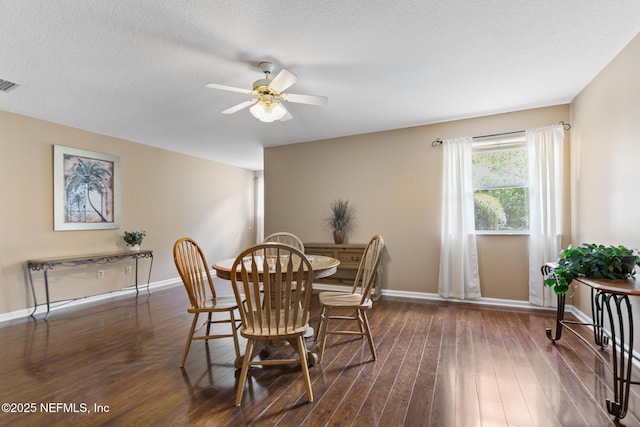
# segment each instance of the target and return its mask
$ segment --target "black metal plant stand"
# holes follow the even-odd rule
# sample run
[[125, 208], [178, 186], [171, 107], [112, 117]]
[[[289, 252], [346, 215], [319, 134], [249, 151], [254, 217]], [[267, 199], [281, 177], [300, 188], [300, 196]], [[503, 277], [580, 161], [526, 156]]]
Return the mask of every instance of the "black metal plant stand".
[[[595, 279], [576, 277], [575, 282], [591, 287], [591, 303], [593, 323], [564, 320], [565, 304], [565, 295], [557, 295], [557, 314], [555, 332], [550, 328], [546, 328], [546, 335], [554, 343], [561, 339], [563, 329], [566, 328], [593, 350], [596, 355], [613, 374], [613, 384], [614, 398], [606, 400], [607, 411], [617, 419], [623, 419], [627, 414], [631, 384], [640, 384], [639, 382], [631, 381], [633, 341], [633, 317], [629, 295], [640, 295], [640, 289], [636, 289], [634, 279], [613, 280]], [[593, 328], [595, 346], [571, 327], [575, 325], [589, 326]], [[608, 345], [612, 341], [612, 362], [608, 361], [601, 353]], [[553, 273], [553, 268], [545, 264], [540, 270], [545, 278]], [[608, 336], [604, 327], [605, 318], [609, 323], [610, 330]], [[627, 327], [625, 329], [625, 318]]]

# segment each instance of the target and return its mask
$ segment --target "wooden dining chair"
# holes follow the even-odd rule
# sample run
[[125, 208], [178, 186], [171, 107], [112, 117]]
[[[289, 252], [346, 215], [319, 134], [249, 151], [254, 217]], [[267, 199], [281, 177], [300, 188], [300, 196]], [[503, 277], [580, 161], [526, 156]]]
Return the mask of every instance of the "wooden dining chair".
[[263, 242], [274, 242], [287, 244], [294, 247], [304, 253], [304, 245], [302, 241], [299, 237], [292, 233], [286, 232], [278, 232], [270, 235], [264, 238]]
[[[272, 242], [286, 244], [295, 248], [299, 250], [304, 253], [304, 245], [302, 241], [299, 237], [292, 233], [286, 232], [278, 232], [270, 235], [263, 239], [263, 243]], [[269, 255], [273, 255], [270, 252]]]
[[[325, 348], [327, 336], [331, 334], [346, 335], [359, 335], [367, 338], [373, 361], [377, 358], [372, 336], [366, 312], [372, 307], [371, 290], [375, 282], [377, 270], [381, 259], [381, 253], [384, 247], [384, 239], [379, 235], [374, 235], [365, 249], [357, 272], [351, 292], [325, 291], [319, 293], [319, 300], [322, 308], [319, 322], [316, 332], [316, 341], [319, 341], [318, 358], [321, 362]], [[330, 319], [352, 320], [357, 321], [359, 330], [329, 330]], [[339, 310], [340, 315], [333, 314]], [[346, 312], [352, 315], [341, 315]]]
[[[236, 360], [240, 359], [239, 343], [237, 333], [239, 326], [234, 314], [238, 307], [235, 296], [217, 296], [214, 285], [206, 258], [200, 246], [191, 238], [186, 237], [176, 240], [173, 249], [173, 253], [175, 264], [189, 297], [190, 305], [186, 310], [194, 315], [182, 357], [180, 366], [183, 367], [192, 341], [197, 340], [206, 340], [224, 338], [233, 338]], [[228, 323], [230, 327], [230, 334], [211, 334], [211, 324]], [[204, 335], [195, 335], [199, 316], [203, 313], [207, 314], [207, 320], [198, 329], [207, 326]], [[212, 318], [214, 313], [227, 313], [228, 317], [220, 320]]]
[[[247, 343], [237, 387], [235, 405], [240, 407], [249, 367], [259, 365], [300, 364], [302, 372], [308, 401], [313, 402], [313, 396], [308, 368], [307, 348], [303, 336], [308, 327], [313, 275], [312, 266], [303, 252], [289, 245], [271, 242], [259, 244], [247, 249], [240, 253], [233, 264], [231, 277], [232, 287], [239, 306], [242, 323], [240, 330], [241, 336], [247, 339]], [[297, 353], [297, 358], [253, 360], [254, 356], [258, 354], [256, 345], [263, 345], [270, 341], [284, 341], [285, 339]], [[240, 302], [243, 295], [247, 297], [245, 303]], [[260, 298], [263, 289], [264, 301]]]

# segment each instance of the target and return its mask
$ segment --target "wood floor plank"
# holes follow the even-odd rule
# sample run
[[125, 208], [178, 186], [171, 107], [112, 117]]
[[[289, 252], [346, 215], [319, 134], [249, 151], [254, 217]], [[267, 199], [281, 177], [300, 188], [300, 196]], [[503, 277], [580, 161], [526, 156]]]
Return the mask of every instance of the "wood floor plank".
[[522, 386], [517, 375], [517, 371], [522, 367], [523, 358], [519, 357], [521, 354], [521, 349], [517, 342], [514, 334], [516, 330], [513, 325], [508, 322], [510, 312], [496, 316], [491, 333], [493, 341], [501, 343], [498, 345], [493, 345], [491, 349], [500, 349], [495, 354], [495, 363], [500, 363], [496, 373], [506, 419], [509, 425], [529, 426], [533, 426], [534, 424], [528, 411], [523, 411], [519, 408], [526, 407], [526, 399], [523, 393]]
[[413, 394], [417, 378], [417, 373], [425, 355], [426, 344], [429, 330], [433, 317], [431, 313], [434, 311], [435, 307], [431, 305], [420, 304], [415, 307], [419, 314], [416, 323], [416, 327], [409, 348], [404, 357], [395, 382], [392, 387], [388, 392], [388, 396], [384, 410], [380, 418], [379, 425], [385, 425], [389, 426], [399, 423], [404, 423], [406, 419], [408, 405]]
[[[368, 346], [361, 337], [338, 336], [330, 335], [327, 340], [327, 345], [322, 363], [316, 369], [312, 370], [312, 385], [314, 389], [315, 399], [313, 405], [299, 406], [293, 411], [287, 411], [278, 422], [279, 425], [322, 425], [327, 423], [335, 409], [349, 391], [353, 383], [360, 373], [371, 361], [371, 356]], [[389, 328], [383, 325], [385, 316], [379, 315], [377, 309], [372, 309], [369, 314], [371, 327], [377, 339], [376, 334], [386, 334]], [[357, 330], [357, 324], [353, 321], [345, 320], [331, 320], [330, 329]]]
[[481, 426], [481, 422], [479, 398], [477, 382], [477, 372], [470, 323], [470, 311], [465, 310], [457, 311], [456, 346], [456, 384], [455, 386], [456, 396], [455, 400], [456, 408], [464, 408], [464, 411], [456, 410], [455, 415], [455, 425], [459, 427], [467, 427]]
[[590, 411], [598, 406], [591, 405], [586, 408], [582, 399], [585, 394], [585, 390], [580, 383], [575, 374], [563, 360], [557, 349], [545, 336], [538, 334], [526, 337], [519, 336], [519, 341], [523, 347], [536, 374], [536, 379], [540, 380], [540, 385], [549, 405], [557, 420], [558, 425], [565, 426], [589, 426], [593, 421], [598, 425], [607, 425], [611, 422], [601, 412], [596, 409], [597, 415], [595, 419], [585, 419], [584, 411]]
[[413, 427], [435, 425], [431, 423], [431, 413], [433, 405], [436, 378], [437, 376], [440, 357], [441, 344], [443, 339], [443, 329], [448, 309], [442, 306], [437, 306], [434, 312], [432, 321], [429, 326], [425, 348], [422, 359], [417, 372], [415, 386], [407, 410], [405, 418], [405, 425]]
[[438, 356], [438, 360], [428, 425], [431, 426], [454, 426], [456, 418], [456, 343], [455, 339], [457, 327], [456, 322], [456, 314], [457, 308], [453, 305], [449, 305], [443, 320], [442, 331], [442, 339], [440, 343], [440, 350]]
[[[349, 394], [348, 398], [343, 399], [334, 412], [331, 418], [326, 425], [329, 426], [340, 426], [344, 425], [344, 418], [355, 421], [378, 375], [392, 351], [397, 341], [399, 332], [406, 325], [409, 314], [408, 308], [410, 304], [406, 303], [399, 303], [401, 304], [390, 322], [383, 323], [387, 328], [383, 337], [380, 341], [376, 349], [377, 355], [377, 360], [371, 362], [354, 381]], [[379, 332], [372, 331], [374, 337], [379, 335]], [[383, 308], [388, 305], [396, 305], [386, 303], [379, 308]]]
[[355, 425], [380, 425], [382, 414], [392, 393], [398, 390], [394, 386], [398, 377], [400, 369], [407, 354], [413, 351], [411, 343], [415, 335], [417, 325], [419, 324], [420, 313], [416, 310], [408, 310], [409, 314], [399, 334], [391, 352], [385, 362], [361, 407], [355, 419]]
[[501, 402], [500, 392], [495, 376], [495, 372], [500, 366], [496, 366], [490, 352], [490, 346], [487, 339], [484, 322], [481, 311], [476, 310], [470, 322], [470, 330], [473, 348], [474, 361], [476, 370], [478, 377], [478, 392], [483, 400], [497, 402]]

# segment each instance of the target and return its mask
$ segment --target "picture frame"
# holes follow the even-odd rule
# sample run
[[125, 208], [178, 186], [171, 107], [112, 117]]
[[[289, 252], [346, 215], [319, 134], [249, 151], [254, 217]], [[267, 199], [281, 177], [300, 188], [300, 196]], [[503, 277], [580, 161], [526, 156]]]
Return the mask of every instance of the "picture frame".
[[120, 228], [120, 160], [118, 156], [57, 145], [54, 145], [54, 231], [83, 230], [116, 229]]

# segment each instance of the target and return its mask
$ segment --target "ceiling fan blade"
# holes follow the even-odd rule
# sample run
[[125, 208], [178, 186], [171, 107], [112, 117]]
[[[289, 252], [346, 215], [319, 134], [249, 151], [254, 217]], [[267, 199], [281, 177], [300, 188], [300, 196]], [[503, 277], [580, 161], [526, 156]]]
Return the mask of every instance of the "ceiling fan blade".
[[292, 115], [290, 114], [288, 110], [287, 110], [285, 114], [282, 118], [279, 119], [279, 121], [287, 121], [291, 119], [292, 119]]
[[274, 78], [269, 85], [272, 91], [277, 93], [281, 93], [292, 85], [297, 81], [297, 76], [289, 71], [283, 68]]
[[220, 84], [212, 83], [210, 83], [205, 85], [205, 87], [215, 89], [237, 92], [247, 94], [251, 94], [255, 92], [252, 90], [234, 87]]
[[256, 99], [252, 99], [241, 103], [235, 106], [229, 108], [223, 111], [222, 110], [222, 114], [231, 114], [248, 107], [254, 104], [258, 101], [257, 97]]
[[306, 104], [317, 105], [321, 106], [327, 104], [328, 100], [327, 96], [304, 95], [300, 94], [292, 94], [286, 93], [288, 94], [281, 94], [281, 98], [285, 101], [296, 103], [301, 103]]

